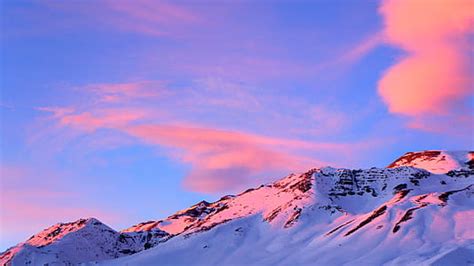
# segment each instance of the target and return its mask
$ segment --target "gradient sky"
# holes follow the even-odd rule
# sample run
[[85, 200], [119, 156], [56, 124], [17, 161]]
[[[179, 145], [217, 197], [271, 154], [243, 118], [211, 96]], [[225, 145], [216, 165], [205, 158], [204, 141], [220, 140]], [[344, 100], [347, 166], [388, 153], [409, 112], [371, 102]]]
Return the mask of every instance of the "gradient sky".
[[326, 165], [345, 167], [383, 167], [406, 151], [430, 149], [468, 150], [474, 148], [473, 45], [473, 2], [466, 0], [432, 0], [428, 6], [424, 0], [353, 1], [349, 0], [287, 1], [150, 1], [146, 0], [62, 1], [36, 1], [9, 0], [1, 2], [0, 189], [0, 249], [5, 249], [56, 222], [94, 216], [118, 230], [143, 221], [162, 218], [203, 199], [210, 200], [276, 179], [290, 173]]

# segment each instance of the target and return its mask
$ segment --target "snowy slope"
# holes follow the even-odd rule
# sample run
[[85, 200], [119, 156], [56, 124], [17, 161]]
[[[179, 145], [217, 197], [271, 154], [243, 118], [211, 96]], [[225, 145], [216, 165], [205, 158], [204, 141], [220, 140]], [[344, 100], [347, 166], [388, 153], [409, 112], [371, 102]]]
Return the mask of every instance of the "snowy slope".
[[[93, 265], [313, 265], [467, 265], [474, 262], [474, 229], [470, 222], [474, 217], [474, 171], [464, 159], [468, 152], [442, 152], [429, 155], [425, 151], [423, 155], [401, 157], [388, 168], [354, 169], [341, 169], [329, 168], [313, 169], [301, 174], [293, 174], [274, 182], [234, 195], [225, 196], [215, 202], [203, 201], [161, 220], [144, 222], [119, 232], [113, 230], [94, 219], [80, 220], [73, 223], [55, 225], [0, 255], [1, 264], [10, 261], [15, 265], [62, 265], [82, 263]], [[442, 169], [444, 174], [436, 174], [433, 169]], [[416, 168], [404, 165], [416, 163]], [[458, 163], [446, 165], [452, 160]]]
[[311, 185], [312, 173], [316, 170], [312, 170], [302, 175], [291, 175], [274, 183], [263, 186], [256, 189], [250, 189], [235, 196], [232, 195], [226, 196], [215, 202], [211, 203], [203, 201], [187, 209], [180, 211], [164, 220], [148, 222], [144, 224], [139, 224], [125, 230], [123, 232], [132, 232], [136, 230], [143, 230], [144, 226], [148, 229], [153, 228], [158, 228], [175, 235], [180, 234], [187, 234], [198, 231], [205, 231], [210, 229], [215, 226], [237, 218], [244, 217], [258, 213], [262, 213], [266, 221], [271, 222], [276, 218], [275, 214], [281, 214], [277, 217], [282, 217], [281, 213], [286, 214], [283, 216], [289, 216], [297, 212], [298, 206], [302, 206], [306, 203], [311, 202]]
[[388, 166], [388, 168], [393, 168], [403, 166], [410, 166], [419, 168], [424, 169], [433, 173], [441, 174], [446, 173], [452, 170], [466, 168], [474, 169], [474, 151], [446, 151], [428, 150], [430, 151], [409, 152], [404, 155], [398, 159]]
[[25, 242], [11, 248], [0, 255], [0, 265], [12, 263], [14, 265], [43, 265], [47, 263], [50, 265], [59, 265], [76, 264], [80, 262], [94, 261], [115, 258], [141, 251], [145, 249], [145, 244], [149, 247], [154, 246], [159, 239], [165, 238], [168, 234], [162, 231], [156, 232], [153, 236], [147, 238], [148, 232], [138, 232], [130, 234], [122, 233], [117, 232], [94, 218], [88, 218], [69, 223], [60, 223], [52, 226], [33, 236]]
[[[311, 265], [429, 265], [468, 265], [474, 262], [474, 229], [470, 222], [474, 216], [474, 172], [466, 170], [451, 171], [451, 175], [435, 175], [423, 170], [409, 167], [401, 167], [394, 169], [380, 169], [356, 170], [325, 168], [298, 175], [292, 175], [272, 184], [267, 185], [233, 198], [226, 203], [230, 207], [215, 214], [210, 214], [201, 222], [203, 226], [191, 227], [183, 233], [152, 249], [116, 260], [104, 261], [101, 265]], [[245, 216], [239, 216], [246, 210], [250, 210]]]

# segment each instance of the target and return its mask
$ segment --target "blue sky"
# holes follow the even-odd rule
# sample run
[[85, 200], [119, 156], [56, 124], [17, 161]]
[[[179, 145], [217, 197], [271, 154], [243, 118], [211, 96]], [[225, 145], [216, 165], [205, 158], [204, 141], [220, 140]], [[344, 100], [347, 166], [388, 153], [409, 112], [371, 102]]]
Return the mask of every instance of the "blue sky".
[[[136, 1], [3, 1], [1, 5], [1, 69], [0, 122], [1, 180], [0, 247], [4, 249], [57, 222], [95, 216], [118, 230], [145, 220], [162, 218], [203, 199], [209, 200], [275, 179], [294, 171], [303, 171], [314, 166], [369, 167], [386, 165], [406, 151], [430, 149], [473, 149], [473, 120], [472, 81], [468, 76], [466, 84], [444, 79], [427, 89], [409, 86], [440, 78], [432, 74], [442, 71], [463, 80], [472, 67], [472, 51], [463, 47], [473, 32], [447, 27], [440, 29], [433, 19], [443, 19], [444, 13], [434, 18], [420, 18], [420, 25], [435, 25], [423, 29], [427, 39], [431, 38], [442, 44], [433, 48], [416, 45], [421, 42], [405, 36], [421, 35], [403, 26], [395, 5], [404, 5], [403, 1], [321, 1], [207, 2], [187, 1], [169, 2], [140, 0]], [[440, 68], [415, 76], [399, 69], [412, 67], [409, 60], [430, 60], [432, 55], [424, 50], [451, 55]], [[417, 18], [417, 9], [409, 7], [413, 12], [411, 19]], [[392, 84], [410, 84], [405, 89]], [[445, 41], [452, 33], [457, 39]]]

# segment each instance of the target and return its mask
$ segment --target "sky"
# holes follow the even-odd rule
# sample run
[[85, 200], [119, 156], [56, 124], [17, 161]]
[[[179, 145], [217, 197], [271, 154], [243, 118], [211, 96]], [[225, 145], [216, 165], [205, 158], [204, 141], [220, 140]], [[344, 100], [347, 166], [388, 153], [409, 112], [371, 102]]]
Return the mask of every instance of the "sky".
[[358, 1], [354, 0], [276, 1], [200, 1], [102, 0], [98, 1], [6, 0], [1, 2], [0, 49], [0, 249], [4, 250], [50, 225], [95, 216], [118, 231], [142, 221], [164, 218], [203, 199], [210, 201], [280, 178], [290, 173], [326, 166], [360, 168], [383, 167], [406, 152], [429, 149], [474, 150], [473, 44], [473, 3], [467, 0], [417, 0]]

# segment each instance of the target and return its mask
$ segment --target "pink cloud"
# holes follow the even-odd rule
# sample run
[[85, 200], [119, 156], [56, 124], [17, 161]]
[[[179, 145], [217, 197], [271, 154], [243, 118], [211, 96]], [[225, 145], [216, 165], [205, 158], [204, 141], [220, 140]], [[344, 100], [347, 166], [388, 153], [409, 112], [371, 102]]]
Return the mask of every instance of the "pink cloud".
[[[75, 92], [80, 92], [83, 97], [80, 102], [72, 107], [41, 107], [37, 110], [53, 113], [53, 119], [59, 119], [62, 126], [78, 124], [83, 130], [93, 131], [100, 127], [112, 128], [134, 121], [148, 120], [152, 122], [169, 123], [186, 120], [186, 117], [208, 117], [210, 113], [216, 121], [228, 120], [229, 115], [235, 116], [236, 112], [251, 112], [255, 114], [254, 120], [258, 122], [258, 127], [263, 127], [267, 130], [303, 135], [315, 135], [334, 134], [349, 126], [354, 117], [349, 117], [333, 106], [311, 104], [305, 99], [289, 99], [247, 84], [239, 82], [234, 82], [218, 77], [209, 77], [195, 80], [191, 86], [174, 88], [165, 82], [149, 80], [119, 83], [100, 83], [87, 85], [73, 88]], [[299, 111], [289, 113], [285, 111], [285, 107]]]
[[448, 113], [456, 104], [470, 93], [470, 77], [468, 64], [465, 60], [465, 55], [456, 51], [456, 47], [441, 47], [430, 51], [425, 51], [413, 54], [403, 59], [385, 73], [384, 77], [379, 81], [379, 92], [384, 100], [387, 104], [391, 112], [413, 116], [429, 113], [436, 115]]
[[444, 43], [452, 38], [456, 38], [471, 31], [472, 27], [470, 24], [473, 18], [472, 7], [472, 2], [469, 0], [454, 0], [450, 1], [440, 0], [433, 0], [428, 4], [422, 0], [384, 0], [380, 8], [380, 11], [384, 17], [386, 38], [392, 43], [401, 47], [409, 51], [421, 51], [425, 50], [425, 45], [432, 46], [440, 42]]
[[184, 186], [191, 190], [205, 192], [229, 191], [242, 186], [252, 177], [273, 171], [301, 171], [311, 167], [319, 166], [325, 163], [295, 153], [295, 149], [311, 149], [315, 147], [332, 147], [336, 145], [307, 143], [307, 142], [273, 138], [239, 132], [185, 125], [140, 125], [126, 128], [128, 133], [152, 144], [178, 149], [175, 155], [184, 162], [189, 163], [192, 167], [191, 172], [184, 181]]
[[[340, 143], [309, 141], [300, 140], [295, 135], [325, 134], [341, 131], [350, 121], [346, 115], [324, 106], [312, 105], [302, 100], [290, 100], [285, 97], [255, 93], [253, 88], [249, 88], [242, 84], [229, 82], [221, 79], [210, 78], [196, 81], [193, 87], [173, 90], [159, 82], [139, 82], [112, 84], [98, 84], [76, 88], [85, 92], [87, 98], [99, 99], [91, 102], [83, 101], [71, 108], [52, 107], [39, 109], [53, 114], [50, 118], [54, 125], [48, 126], [47, 131], [54, 130], [43, 136], [58, 133], [62, 136], [70, 136], [67, 146], [70, 150], [74, 139], [83, 134], [89, 135], [93, 142], [81, 144], [77, 149], [90, 148], [89, 145], [107, 145], [111, 135], [125, 140], [127, 144], [138, 141], [165, 149], [169, 155], [191, 167], [183, 183], [188, 189], [203, 192], [214, 192], [235, 190], [253, 183], [257, 180], [264, 181], [264, 176], [305, 170], [309, 168], [324, 165], [338, 166], [337, 162], [342, 162], [346, 165], [353, 163], [355, 151], [359, 151], [373, 145], [373, 143], [356, 142], [352, 143]], [[234, 123], [229, 123], [228, 117], [235, 116], [235, 110], [239, 112], [252, 112], [257, 114], [252, 123], [260, 121], [266, 132], [278, 132], [280, 137], [273, 137], [260, 134], [251, 133], [235, 128]], [[207, 123], [199, 120], [209, 114], [219, 123]], [[107, 142], [91, 137], [97, 136], [106, 129]], [[324, 154], [326, 158], [332, 158], [330, 163], [317, 160], [317, 154]], [[289, 113], [282, 111], [282, 107], [301, 111]], [[114, 101], [109, 101], [109, 95], [114, 95]], [[217, 116], [225, 118], [224, 122], [219, 121]], [[289, 134], [291, 138], [281, 137]], [[189, 121], [189, 117], [197, 117]], [[81, 154], [80, 150], [73, 154]], [[147, 102], [150, 97], [153, 101]]]
[[227, 130], [186, 123], [172, 124], [158, 124], [139, 121], [148, 114], [139, 112], [135, 114], [128, 109], [97, 109], [99, 110], [73, 113], [66, 113], [61, 117], [56, 116], [57, 123], [61, 126], [80, 130], [87, 134], [101, 128], [109, 128], [129, 135], [145, 143], [167, 148], [171, 156], [191, 166], [191, 171], [186, 177], [183, 183], [185, 187], [191, 190], [210, 193], [234, 190], [246, 186], [255, 177], [263, 182], [262, 176], [272, 173], [286, 173], [292, 171], [303, 171], [309, 168], [330, 164], [310, 157], [310, 153], [324, 151], [342, 156], [350, 157], [357, 144], [322, 143], [271, 137], [238, 131]]
[[398, 46], [407, 52], [406, 56], [400, 60], [386, 72], [379, 82], [378, 91], [383, 100], [387, 105], [390, 112], [405, 115], [419, 120], [424, 117], [446, 115], [461, 112], [460, 108], [468, 95], [472, 93], [472, 77], [470, 71], [468, 36], [472, 31], [472, 24], [474, 17], [472, 10], [472, 2], [465, 0], [446, 1], [440, 0], [430, 1], [429, 5], [425, 1], [415, 0], [385, 0], [379, 9], [385, 20], [385, 39], [388, 43]]
[[[87, 132], [92, 132], [100, 128], [117, 128], [129, 124], [129, 123], [146, 117], [147, 113], [146, 110], [129, 108], [124, 109], [122, 108], [108, 108], [82, 112], [76, 111], [71, 108], [64, 109], [62, 108], [55, 108], [41, 107], [43, 108], [38, 108], [39, 110], [53, 113], [53, 117], [56, 118], [60, 126], [67, 126], [80, 129]], [[63, 111], [67, 109], [67, 112]]]

